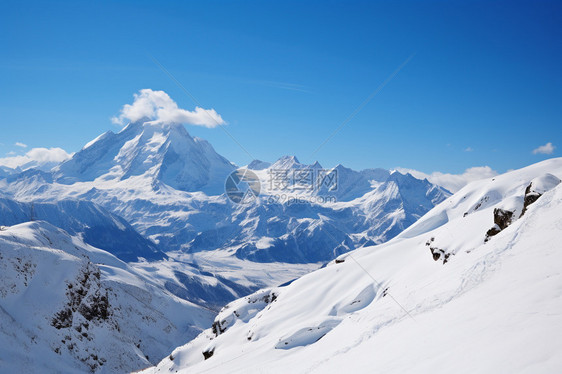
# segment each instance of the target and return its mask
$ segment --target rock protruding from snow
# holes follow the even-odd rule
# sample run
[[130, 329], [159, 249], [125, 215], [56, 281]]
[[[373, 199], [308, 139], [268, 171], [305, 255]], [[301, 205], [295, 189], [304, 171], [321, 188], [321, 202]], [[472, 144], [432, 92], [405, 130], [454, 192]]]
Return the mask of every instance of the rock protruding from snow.
[[553, 175], [549, 173], [545, 174], [532, 180], [525, 190], [524, 203], [522, 211], [520, 216], [523, 216], [527, 209], [529, 205], [533, 204], [541, 195], [555, 187], [560, 184], [561, 180]]
[[499, 208], [495, 208], [493, 213], [494, 219], [494, 226], [486, 232], [486, 241], [506, 228], [511, 224], [513, 220], [514, 213], [515, 212]]

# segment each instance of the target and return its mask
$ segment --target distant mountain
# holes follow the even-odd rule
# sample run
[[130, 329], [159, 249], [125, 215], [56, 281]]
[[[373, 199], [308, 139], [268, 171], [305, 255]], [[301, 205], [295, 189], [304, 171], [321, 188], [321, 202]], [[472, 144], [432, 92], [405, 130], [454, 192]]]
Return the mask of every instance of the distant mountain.
[[253, 170], [261, 170], [269, 168], [271, 165], [271, 163], [259, 160], [254, 160], [249, 164], [248, 163], [247, 168]]
[[[4, 166], [0, 166], [0, 178], [4, 178], [9, 176], [18, 172], [17, 170]], [[20, 170], [19, 172], [21, 172]]]
[[[212, 326], [187, 344], [174, 350], [154, 368], [148, 369], [144, 373], [201, 373], [206, 372], [251, 373], [277, 373], [296, 372], [319, 373], [421, 372], [427, 373], [476, 372], [557, 372], [562, 365], [562, 348], [558, 326], [562, 326], [561, 272], [562, 208], [562, 158], [556, 158], [485, 180], [472, 182], [431, 210], [395, 238], [381, 245], [362, 248], [340, 256], [324, 268], [305, 275], [286, 286], [263, 289], [229, 304], [218, 314]], [[426, 200], [419, 191], [415, 177], [392, 173], [384, 190], [400, 197], [405, 209], [418, 207], [422, 211]]]
[[190, 136], [183, 125], [167, 125], [138, 122], [131, 123], [118, 133], [107, 132], [90, 142], [70, 159], [55, 168], [53, 174], [54, 180], [59, 183], [68, 184], [98, 180], [101, 182], [118, 181], [140, 176], [152, 181], [159, 181], [169, 186], [182, 191], [202, 191], [209, 194], [219, 194], [223, 192], [225, 178], [235, 168], [230, 162], [216, 153], [211, 145], [204, 140]]

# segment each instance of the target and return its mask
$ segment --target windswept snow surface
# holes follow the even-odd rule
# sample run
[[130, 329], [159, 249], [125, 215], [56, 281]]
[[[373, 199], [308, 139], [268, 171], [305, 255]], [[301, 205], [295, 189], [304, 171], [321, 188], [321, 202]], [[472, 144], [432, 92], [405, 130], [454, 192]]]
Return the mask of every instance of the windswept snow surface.
[[[216, 318], [212, 328], [205, 331], [194, 340], [175, 350], [156, 367], [148, 369], [147, 373], [262, 373], [344, 373], [408, 373], [553, 373], [562, 371], [562, 253], [560, 245], [562, 241], [562, 158], [546, 161], [490, 179], [471, 183], [439, 205], [393, 240], [377, 246], [362, 248], [341, 256], [324, 268], [306, 275], [286, 286], [263, 290], [227, 305]], [[490, 228], [502, 228], [491, 236]]]

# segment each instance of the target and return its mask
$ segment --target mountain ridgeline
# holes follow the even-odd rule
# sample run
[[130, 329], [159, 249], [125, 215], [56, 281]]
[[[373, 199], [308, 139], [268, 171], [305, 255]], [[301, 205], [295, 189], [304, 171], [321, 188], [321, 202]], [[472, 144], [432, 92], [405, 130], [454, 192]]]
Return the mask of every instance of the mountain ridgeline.
[[[218, 154], [208, 142], [191, 136], [182, 125], [163, 125], [140, 121], [131, 123], [118, 133], [106, 132], [86, 145], [69, 159], [47, 173], [33, 170], [10, 176], [0, 183], [8, 197], [25, 202], [50, 202], [64, 200], [84, 200], [96, 204], [116, 216], [121, 217], [162, 252], [179, 251], [186, 253], [222, 250], [234, 254], [237, 258], [261, 262], [311, 263], [328, 261], [340, 254], [364, 245], [384, 242], [395, 236], [448, 196], [449, 192], [424, 180], [382, 169], [352, 170], [339, 165], [324, 172], [337, 175], [337, 188], [323, 188], [299, 194], [299, 204], [268, 199], [274, 192], [265, 190], [254, 202], [244, 205], [234, 204], [224, 193], [225, 179], [237, 166]], [[324, 170], [319, 163], [303, 165], [293, 156], [286, 156], [271, 164], [256, 160], [246, 167], [259, 175], [265, 187], [268, 176], [273, 170], [295, 171], [300, 169]], [[148, 249], [140, 251], [136, 244], [130, 248], [122, 247], [122, 251], [146, 258], [147, 252], [156, 253], [150, 244], [146, 243]], [[332, 200], [326, 203], [308, 198], [316, 196], [330, 196]], [[117, 255], [113, 248], [107, 247], [109, 251]], [[72, 228], [64, 223], [63, 228]]]

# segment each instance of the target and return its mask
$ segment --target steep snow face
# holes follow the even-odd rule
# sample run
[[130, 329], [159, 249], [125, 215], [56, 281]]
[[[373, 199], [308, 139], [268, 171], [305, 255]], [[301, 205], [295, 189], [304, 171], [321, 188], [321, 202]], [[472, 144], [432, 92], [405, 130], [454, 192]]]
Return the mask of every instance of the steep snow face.
[[[559, 332], [562, 328], [562, 296], [561, 252], [559, 246], [562, 236], [562, 158], [546, 161], [490, 179], [471, 183], [433, 209], [409, 228], [389, 242], [344, 254], [324, 268], [306, 275], [287, 286], [264, 290], [226, 306], [209, 329], [187, 344], [175, 350], [156, 367], [146, 371], [152, 373], [176, 372], [183, 373], [224, 372], [234, 373], [285, 372], [339, 373], [344, 372], [429, 372], [433, 373], [514, 372], [522, 373], [557, 372], [562, 366], [562, 346]], [[490, 237], [489, 230], [497, 225], [501, 229]]]
[[107, 252], [95, 248], [42, 220], [0, 229], [0, 372], [128, 372], [141, 369], [161, 360], [171, 348], [197, 335], [201, 327], [210, 325], [213, 313], [203, 308], [175, 297], [129, 266]]
[[62, 200], [55, 203], [24, 203], [0, 197], [0, 225], [9, 226], [34, 220], [44, 220], [58, 227], [63, 228], [72, 235], [78, 235], [87, 243], [98, 248], [102, 248], [125, 261], [137, 261], [141, 259], [152, 260], [160, 260], [167, 256], [150, 241], [146, 239], [134, 230], [127, 221], [110, 213], [103, 208], [91, 202], [74, 200]]
[[123, 180], [137, 176], [143, 176], [152, 181], [160, 181], [174, 188], [184, 191], [203, 191], [210, 194], [222, 194], [224, 179], [235, 168], [231, 163], [216, 153], [209, 143], [201, 139], [191, 137], [182, 125], [165, 125], [139, 122], [130, 124], [117, 134], [107, 132], [88, 144], [70, 159], [54, 169], [54, 179], [60, 183], [69, 184], [77, 182], [94, 181]]

